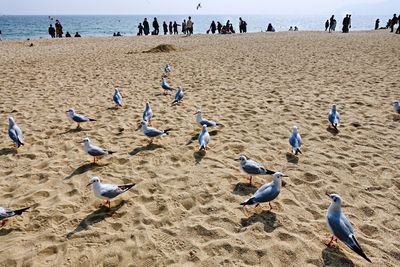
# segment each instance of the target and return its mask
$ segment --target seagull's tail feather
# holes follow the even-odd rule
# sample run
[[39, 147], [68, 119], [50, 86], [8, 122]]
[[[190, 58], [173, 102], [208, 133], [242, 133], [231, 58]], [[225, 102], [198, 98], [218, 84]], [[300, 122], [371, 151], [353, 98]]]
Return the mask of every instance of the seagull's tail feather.
[[296, 148], [294, 152], [295, 155], [302, 154], [301, 150], [299, 149], [301, 148]]
[[216, 126], [224, 126], [224, 125], [218, 122], [216, 122]]
[[172, 128], [167, 128], [169, 129], [164, 130], [164, 133], [167, 135], [169, 135], [169, 131], [172, 131]]
[[248, 199], [245, 201], [239, 204], [243, 206], [256, 204], [256, 202], [253, 196], [252, 198]]
[[24, 145], [24, 143], [18, 138], [16, 144], [18, 149], [21, 145]]
[[275, 171], [270, 171], [272, 170], [265, 169], [265, 174], [267, 175], [271, 175], [275, 174]]
[[206, 149], [206, 146], [207, 145], [203, 144], [199, 147], [199, 151], [201, 151]]
[[172, 105], [173, 105], [178, 102], [180, 101], [175, 99], [172, 103]]
[[354, 236], [353, 234], [351, 237], [351, 238], [354, 242], [355, 243], [350, 246], [349, 246], [352, 250], [365, 259], [369, 262], [371, 263], [371, 261], [366, 255], [363, 251], [361, 247]]
[[16, 215], [20, 215], [24, 212], [28, 210], [30, 207], [25, 207], [27, 208], [23, 208], [18, 210], [14, 210], [14, 212]]
[[118, 186], [120, 189], [124, 191], [124, 192], [129, 190], [130, 189], [137, 184], [133, 183], [132, 183], [130, 184], [122, 185]]
[[89, 118], [89, 121], [96, 121], [96, 119]]
[[110, 153], [110, 155], [117, 152], [115, 151], [107, 151], [109, 155]]

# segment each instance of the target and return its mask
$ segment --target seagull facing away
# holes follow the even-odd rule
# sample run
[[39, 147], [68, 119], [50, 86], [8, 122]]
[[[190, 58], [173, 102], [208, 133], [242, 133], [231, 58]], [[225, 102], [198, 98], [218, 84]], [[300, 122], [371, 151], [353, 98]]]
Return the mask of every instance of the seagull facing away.
[[179, 104], [182, 100], [184, 96], [184, 94], [183, 89], [182, 89], [179, 87], [178, 87], [176, 92], [174, 102], [173, 100], [172, 105], [177, 104]]
[[340, 116], [338, 112], [337, 111], [336, 104], [334, 104], [333, 103], [332, 108], [328, 114], [328, 119], [330, 123], [335, 130], [337, 130], [337, 127], [340, 123]]
[[96, 121], [95, 119], [89, 118], [83, 115], [76, 113], [74, 109], [69, 109], [67, 112], [68, 116], [74, 121], [78, 123], [77, 128], [77, 129], [81, 129], [80, 123], [82, 123], [92, 121]]
[[167, 63], [164, 68], [164, 73], [167, 74], [171, 72], [171, 68], [170, 64]]
[[272, 206], [270, 202], [276, 198], [279, 194], [281, 189], [282, 181], [282, 177], [288, 177], [281, 172], [277, 172], [272, 175], [273, 177], [273, 181], [265, 184], [258, 189], [250, 199], [248, 199], [240, 204], [240, 205], [244, 206], [249, 205], [256, 205], [256, 208], [261, 203], [269, 202], [270, 209], [273, 210]]
[[15, 122], [14, 118], [10, 116], [9, 118], [8, 116], [9, 125], [8, 130], [8, 134], [10, 138], [13, 142], [14, 144], [12, 145], [16, 148], [18, 148], [22, 145], [24, 145], [23, 141], [23, 137], [21, 129], [18, 126]]
[[91, 144], [90, 140], [86, 137], [80, 142], [78, 143], [83, 143], [84, 145], [84, 149], [89, 155], [94, 157], [93, 163], [96, 163], [96, 160], [99, 160], [101, 157], [115, 153], [114, 151], [109, 151]]
[[365, 254], [362, 249], [355, 237], [352, 226], [350, 222], [345, 215], [341, 212], [341, 204], [342, 200], [340, 196], [336, 194], [332, 194], [326, 193], [326, 195], [330, 197], [332, 201], [327, 211], [326, 218], [329, 231], [333, 234], [330, 241], [325, 245], [330, 246], [333, 240], [337, 238], [350, 248], [352, 250], [365, 259], [369, 262], [372, 262]]
[[115, 88], [114, 94], [113, 96], [113, 100], [117, 107], [121, 107], [122, 105], [122, 94], [121, 96], [120, 92], [118, 88]]
[[400, 101], [394, 101], [393, 104], [394, 109], [396, 113], [400, 114]]
[[93, 176], [89, 181], [88, 186], [92, 185], [93, 190], [96, 197], [102, 199], [106, 200], [105, 205], [109, 204], [108, 205], [108, 207], [111, 208], [111, 205], [110, 200], [127, 191], [132, 188], [136, 184], [134, 183], [122, 185], [104, 184], [103, 185], [100, 181], [99, 177], [95, 176]]
[[164, 88], [164, 94], [168, 92], [168, 91], [172, 91], [174, 90], [167, 82], [165, 77], [162, 77], [162, 79], [161, 86], [163, 90]]
[[169, 135], [169, 131], [173, 130], [172, 129], [160, 130], [155, 128], [149, 127], [148, 126], [146, 121], [142, 121], [140, 124], [139, 128], [137, 130], [141, 129], [145, 136], [149, 137], [150, 139], [150, 145], [153, 141], [153, 138], [160, 137], [164, 137], [168, 135]]
[[302, 152], [300, 150], [300, 148], [302, 144], [302, 140], [300, 134], [299, 134], [297, 126], [293, 126], [293, 131], [289, 138], [289, 142], [292, 147], [292, 151], [296, 156], [298, 153], [302, 154]]
[[206, 125], [208, 127], [212, 127], [221, 126], [223, 125], [217, 122], [205, 119], [202, 116], [202, 112], [199, 108], [196, 113], [193, 114], [196, 115], [196, 122], [201, 126]]
[[150, 105], [149, 101], [147, 101], [145, 107], [145, 109], [143, 113], [143, 121], [145, 121], [149, 123], [150, 123], [151, 118], [153, 117], [153, 113], [151, 108]]
[[203, 151], [202, 150], [206, 151], [208, 149], [208, 145], [210, 138], [210, 136], [207, 130], [207, 125], [203, 125], [202, 128], [201, 132], [198, 138], [199, 147], [199, 151]]
[[250, 185], [252, 184], [252, 177], [256, 175], [272, 175], [276, 173], [263, 167], [260, 163], [254, 161], [246, 158], [246, 156], [242, 155], [237, 159], [234, 160], [240, 161], [240, 169], [251, 176], [248, 177]]
[[14, 217], [15, 216], [20, 215], [24, 212], [26, 211], [31, 207], [28, 207], [16, 210], [12, 210], [7, 208], [0, 207], [0, 217], [1, 227], [5, 225], [8, 220], [8, 218]]

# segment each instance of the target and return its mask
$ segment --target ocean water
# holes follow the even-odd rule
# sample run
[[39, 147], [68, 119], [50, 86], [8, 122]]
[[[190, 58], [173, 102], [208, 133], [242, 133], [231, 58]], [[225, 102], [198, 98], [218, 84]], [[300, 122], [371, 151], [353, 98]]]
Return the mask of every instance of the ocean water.
[[[47, 32], [49, 24], [54, 24], [56, 19], [59, 19], [63, 27], [64, 35], [68, 30], [72, 36], [75, 32], [79, 32], [83, 36], [110, 36], [115, 32], [120, 32], [124, 35], [136, 35], [138, 31], [137, 26], [146, 16], [149, 22], [152, 31], [152, 20], [156, 16], [162, 30], [162, 22], [177, 21], [178, 25], [188, 16], [178, 15], [68, 15], [52, 16], [53, 20], [46, 16], [18, 16], [0, 15], [0, 29], [2, 32], [1, 38], [6, 40], [21, 39], [25, 39], [50, 38]], [[287, 31], [290, 26], [297, 26], [300, 30], [315, 31], [324, 30], [324, 23], [330, 16], [280, 16], [258, 15], [245, 15], [241, 16], [247, 23], [247, 28], [248, 32], [256, 32], [265, 31], [267, 24], [271, 23], [277, 31]], [[224, 25], [229, 18], [235, 30], [238, 31], [239, 15], [199, 15], [191, 17], [194, 24], [194, 33], [203, 34], [208, 30], [212, 20], [219, 21]], [[351, 30], [369, 30], [374, 28], [375, 19], [380, 18], [382, 26], [390, 16], [372, 16], [368, 15], [360, 16], [352, 15], [352, 26]], [[341, 30], [341, 23], [344, 16], [335, 16], [337, 21], [337, 30]]]

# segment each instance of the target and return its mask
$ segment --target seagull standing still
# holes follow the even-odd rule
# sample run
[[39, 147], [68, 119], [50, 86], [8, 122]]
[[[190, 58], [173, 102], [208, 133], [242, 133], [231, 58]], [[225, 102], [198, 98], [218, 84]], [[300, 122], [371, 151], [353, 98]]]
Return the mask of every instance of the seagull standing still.
[[302, 144], [302, 140], [300, 134], [299, 134], [297, 126], [293, 126], [293, 131], [289, 138], [289, 142], [292, 147], [292, 151], [296, 156], [298, 153], [302, 154], [300, 148]]
[[170, 91], [173, 91], [174, 90], [167, 82], [165, 77], [162, 77], [161, 88], [164, 89], [164, 94]]
[[196, 121], [200, 126], [207, 125], [207, 127], [212, 127], [221, 126], [223, 125], [217, 122], [205, 119], [202, 116], [202, 111], [200, 109], [193, 115], [196, 115]]
[[113, 96], [113, 100], [117, 107], [120, 106], [121, 108], [122, 104], [122, 94], [121, 96], [120, 92], [118, 88], [115, 88], [114, 94]]
[[393, 103], [394, 111], [399, 114], [400, 114], [400, 101], [394, 101]]
[[91, 144], [90, 140], [86, 137], [80, 142], [78, 143], [83, 143], [84, 145], [84, 149], [89, 155], [94, 157], [93, 163], [96, 163], [96, 160], [99, 160], [100, 158], [101, 157], [115, 153], [114, 151], [110, 151]]
[[24, 145], [23, 141], [23, 137], [22, 132], [18, 125], [15, 122], [14, 118], [10, 116], [8, 119], [9, 123], [8, 132], [8, 134], [10, 138], [13, 142], [14, 144], [12, 145], [16, 148], [18, 148], [22, 145]]
[[240, 204], [240, 205], [244, 206], [249, 205], [256, 205], [256, 208], [261, 203], [269, 202], [270, 209], [273, 210], [272, 206], [270, 202], [276, 198], [280, 193], [282, 182], [282, 177], [288, 177], [281, 172], [277, 172], [272, 175], [273, 177], [273, 181], [265, 184], [258, 189], [250, 199], [248, 199]]
[[184, 94], [183, 89], [182, 89], [179, 87], [178, 87], [176, 92], [174, 102], [173, 100], [172, 105], [177, 104], [179, 104], [182, 100], [184, 96]]
[[202, 128], [201, 132], [198, 138], [199, 147], [199, 151], [203, 151], [202, 150], [206, 151], [208, 149], [208, 145], [210, 138], [210, 136], [207, 130], [207, 125], [203, 125]]
[[153, 117], [153, 113], [151, 108], [150, 105], [149, 101], [147, 101], [145, 106], [145, 110], [144, 110], [142, 118], [143, 118], [143, 121], [145, 121], [149, 123], [150, 123], [151, 118]]
[[16, 210], [12, 210], [7, 208], [0, 207], [0, 220], [1, 224], [0, 225], [1, 227], [5, 225], [8, 220], [8, 218], [14, 217], [15, 216], [20, 215], [24, 212], [28, 210], [31, 207], [28, 207]]
[[336, 194], [330, 194], [326, 193], [327, 196], [331, 198], [331, 203], [327, 211], [326, 216], [327, 224], [330, 232], [333, 234], [330, 241], [325, 245], [330, 246], [333, 240], [337, 238], [341, 241], [352, 250], [365, 259], [369, 262], [372, 262], [366, 255], [363, 251], [361, 247], [355, 237], [351, 223], [343, 213], [341, 209], [341, 204], [342, 200], [340, 196]]
[[95, 119], [89, 118], [83, 115], [76, 113], [74, 109], [69, 109], [67, 112], [67, 113], [71, 120], [78, 123], [77, 128], [77, 129], [81, 129], [80, 123], [88, 122], [92, 121], [96, 121]]
[[140, 124], [139, 128], [137, 130], [141, 129], [144, 135], [150, 138], [150, 144], [152, 143], [154, 138], [159, 137], [164, 137], [168, 135], [169, 135], [169, 131], [173, 130], [172, 129], [160, 130], [155, 128], [149, 127], [148, 126], [146, 121], [142, 121]]
[[331, 109], [329, 113], [328, 114], [328, 119], [333, 128], [337, 130], [337, 127], [340, 123], [340, 116], [338, 110], [337, 112], [336, 104], [333, 104]]
[[164, 68], [164, 73], [167, 74], [171, 72], [171, 68], [170, 64], [167, 63]]
[[244, 155], [239, 155], [241, 156], [237, 159], [234, 160], [240, 161], [240, 169], [251, 176], [249, 176], [249, 180], [250, 186], [252, 183], [252, 177], [256, 175], [272, 175], [276, 172], [267, 169], [263, 167], [260, 163], [254, 161], [246, 158]]
[[95, 176], [93, 176], [89, 181], [89, 182], [88, 186], [92, 185], [95, 196], [101, 199], [102, 199], [106, 200], [105, 205], [109, 204], [108, 205], [108, 207], [111, 208], [111, 205], [110, 200], [127, 191], [132, 188], [136, 184], [134, 183], [122, 185], [104, 184], [103, 185], [100, 181], [99, 177]]

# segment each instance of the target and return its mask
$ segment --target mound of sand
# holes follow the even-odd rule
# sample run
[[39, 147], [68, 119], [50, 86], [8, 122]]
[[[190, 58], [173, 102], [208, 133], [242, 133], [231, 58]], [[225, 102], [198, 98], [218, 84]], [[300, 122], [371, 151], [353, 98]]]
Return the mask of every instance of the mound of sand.
[[173, 52], [178, 50], [176, 46], [168, 44], [162, 44], [155, 47], [145, 51], [142, 52], [145, 53], [158, 53], [169, 52]]

